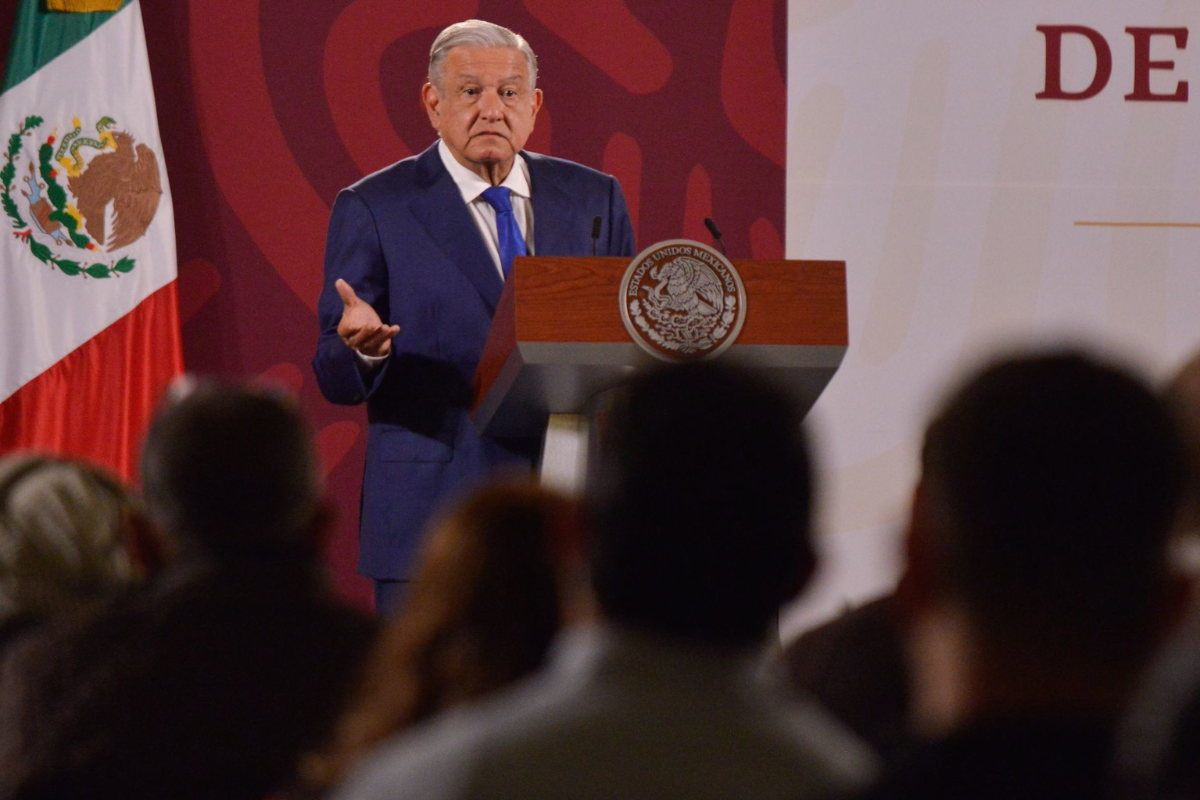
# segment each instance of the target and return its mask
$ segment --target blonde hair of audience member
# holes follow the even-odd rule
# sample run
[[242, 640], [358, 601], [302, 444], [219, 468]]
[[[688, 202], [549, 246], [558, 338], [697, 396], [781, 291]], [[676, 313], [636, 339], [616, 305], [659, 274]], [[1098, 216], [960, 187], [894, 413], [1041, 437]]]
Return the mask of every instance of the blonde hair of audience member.
[[136, 538], [129, 533], [139, 514], [135, 497], [115, 478], [97, 467], [69, 460], [37, 455], [20, 455], [0, 460], [0, 624], [24, 617], [36, 619], [99, 599], [139, 578], [142, 569], [137, 553], [130, 553]]
[[361, 687], [327, 751], [307, 757], [302, 772], [311, 786], [333, 786], [368, 752], [387, 737], [443, 710], [482, 697], [532, 672], [541, 665], [551, 642], [564, 621], [564, 579], [577, 543], [574, 507], [563, 498], [530, 484], [508, 483], [481, 489], [433, 524], [410, 595], [383, 634], [366, 669]]

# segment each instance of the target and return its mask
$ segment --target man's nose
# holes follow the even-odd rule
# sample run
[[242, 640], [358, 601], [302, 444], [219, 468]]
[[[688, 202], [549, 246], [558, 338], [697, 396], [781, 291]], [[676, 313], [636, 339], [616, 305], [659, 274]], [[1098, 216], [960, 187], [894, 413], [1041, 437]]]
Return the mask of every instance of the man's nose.
[[486, 119], [492, 121], [497, 121], [503, 118], [504, 106], [497, 92], [491, 91], [484, 91], [480, 101], [480, 114]]

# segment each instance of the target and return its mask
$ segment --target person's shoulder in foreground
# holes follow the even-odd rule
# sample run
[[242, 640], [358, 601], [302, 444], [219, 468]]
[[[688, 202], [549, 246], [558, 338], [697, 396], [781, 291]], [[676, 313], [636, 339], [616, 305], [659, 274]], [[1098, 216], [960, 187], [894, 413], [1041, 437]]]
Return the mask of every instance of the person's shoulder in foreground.
[[781, 686], [777, 676], [763, 672], [761, 659], [745, 652], [715, 653], [604, 625], [577, 629], [560, 638], [547, 670], [483, 704], [442, 716], [385, 746], [346, 785], [337, 800], [393, 800], [401, 798], [479, 798], [560, 797], [582, 798], [835, 797], [862, 787], [875, 774], [876, 758], [854, 737], [818, 708], [799, 702]]

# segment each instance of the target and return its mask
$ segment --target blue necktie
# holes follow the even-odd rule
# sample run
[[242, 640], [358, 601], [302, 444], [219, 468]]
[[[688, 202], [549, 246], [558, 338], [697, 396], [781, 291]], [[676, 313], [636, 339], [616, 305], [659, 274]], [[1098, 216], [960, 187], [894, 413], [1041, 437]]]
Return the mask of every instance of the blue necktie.
[[485, 190], [482, 195], [486, 202], [495, 210], [500, 259], [505, 279], [509, 275], [515, 257], [527, 255], [527, 247], [516, 220], [511, 202], [509, 188], [501, 186], [493, 186]]

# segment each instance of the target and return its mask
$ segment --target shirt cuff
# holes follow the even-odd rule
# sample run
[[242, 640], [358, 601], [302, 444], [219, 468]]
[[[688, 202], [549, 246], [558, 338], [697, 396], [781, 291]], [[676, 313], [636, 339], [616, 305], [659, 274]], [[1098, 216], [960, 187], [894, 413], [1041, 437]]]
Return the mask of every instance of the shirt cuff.
[[388, 355], [376, 356], [369, 356], [355, 350], [354, 353], [358, 363], [369, 371], [373, 370], [382, 364], [389, 357]]

